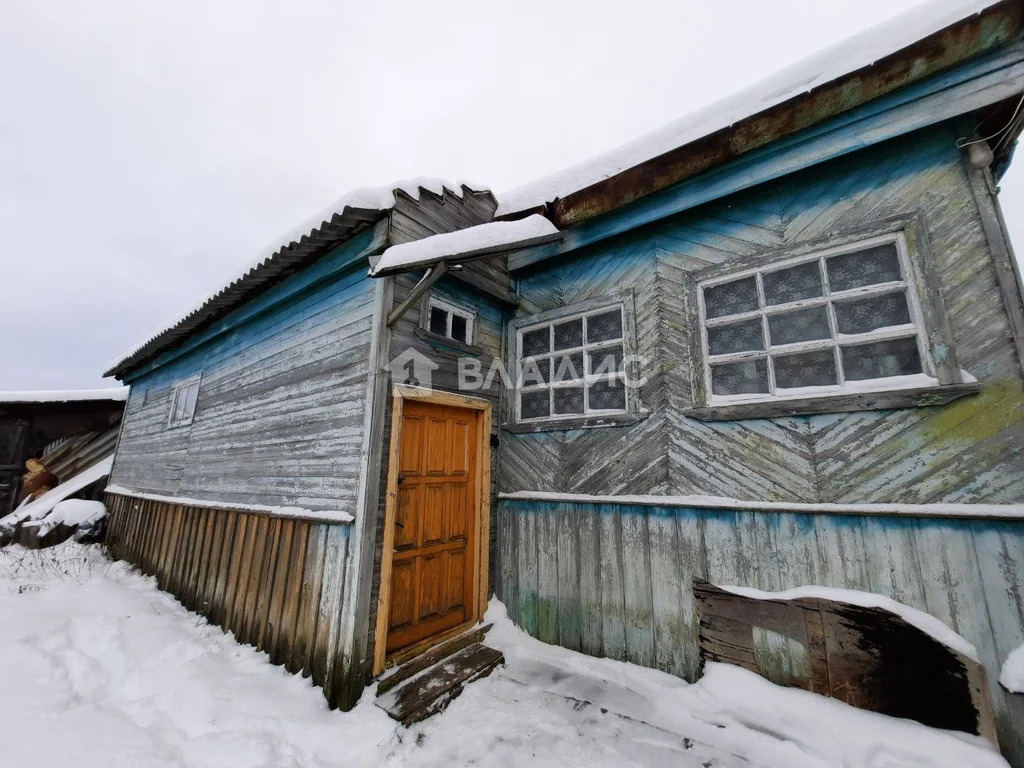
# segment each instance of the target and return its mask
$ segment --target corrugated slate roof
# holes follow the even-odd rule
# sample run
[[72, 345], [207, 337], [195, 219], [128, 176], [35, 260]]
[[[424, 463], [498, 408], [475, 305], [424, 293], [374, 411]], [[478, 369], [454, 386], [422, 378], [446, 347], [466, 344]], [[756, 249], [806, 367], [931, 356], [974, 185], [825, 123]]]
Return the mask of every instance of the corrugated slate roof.
[[487, 192], [487, 187], [463, 181], [455, 182], [432, 178], [421, 177], [396, 182], [388, 186], [356, 189], [346, 194], [318, 214], [292, 229], [266, 249], [252, 266], [230, 284], [160, 329], [143, 342], [107, 366], [104, 376], [120, 377], [133, 367], [161, 351], [177, 344], [198, 330], [322, 255], [327, 249], [347, 240], [383, 218], [394, 205], [399, 190], [417, 200], [424, 193], [440, 197], [447, 190], [461, 198], [465, 192]]

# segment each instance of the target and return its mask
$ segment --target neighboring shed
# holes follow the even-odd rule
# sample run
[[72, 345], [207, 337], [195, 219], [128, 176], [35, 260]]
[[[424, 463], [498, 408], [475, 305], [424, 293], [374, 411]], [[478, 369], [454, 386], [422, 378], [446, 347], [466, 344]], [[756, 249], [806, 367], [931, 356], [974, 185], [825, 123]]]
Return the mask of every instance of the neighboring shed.
[[99, 452], [112, 453], [128, 392], [126, 387], [98, 390], [34, 391], [0, 392], [0, 517], [6, 515], [15, 505], [22, 475], [26, 472], [25, 461], [34, 458], [38, 459], [66, 444], [64, 451], [56, 456], [46, 467], [62, 481], [77, 473], [79, 466], [70, 466], [61, 458], [72, 453], [74, 447], [95, 441]]

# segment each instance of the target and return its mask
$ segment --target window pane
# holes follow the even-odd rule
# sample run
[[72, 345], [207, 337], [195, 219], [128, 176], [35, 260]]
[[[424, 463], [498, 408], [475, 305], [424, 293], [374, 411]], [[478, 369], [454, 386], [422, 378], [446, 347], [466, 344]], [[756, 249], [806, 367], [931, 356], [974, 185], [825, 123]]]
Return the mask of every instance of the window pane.
[[732, 363], [712, 366], [712, 393], [719, 395], [730, 395], [756, 393], [769, 393], [766, 362], [764, 359]]
[[755, 310], [759, 306], [755, 277], [751, 277], [708, 288], [704, 292], [706, 314], [708, 318], [720, 317]]
[[923, 372], [916, 338], [906, 338], [870, 344], [842, 347], [842, 359], [845, 375], [848, 380], [861, 380], [915, 374]]
[[442, 335], [447, 335], [447, 319], [448, 313], [443, 309], [436, 307], [430, 307], [429, 330], [434, 333]]
[[625, 410], [625, 386], [621, 379], [617, 379], [592, 383], [588, 388], [589, 407], [593, 410]]
[[895, 244], [889, 243], [876, 247], [832, 257], [827, 260], [827, 269], [829, 277], [830, 288], [833, 292], [894, 281], [902, 279], [898, 255]]
[[823, 296], [819, 263], [814, 261], [787, 269], [764, 273], [763, 280], [766, 305], [776, 305], [804, 299]]
[[761, 318], [753, 319], [708, 329], [708, 340], [710, 354], [714, 355], [764, 349]]
[[522, 333], [522, 353], [524, 357], [529, 357], [534, 355], [546, 353], [550, 351], [550, 328], [547, 326], [533, 330]]
[[582, 386], [577, 387], [561, 388], [553, 389], [554, 395], [554, 413], [559, 415], [580, 414], [584, 413], [584, 399]]
[[590, 352], [589, 357], [589, 373], [594, 374], [610, 373], [621, 372], [624, 358], [622, 346], [616, 346]]
[[550, 367], [551, 363], [550, 359], [544, 358], [543, 359], [529, 360], [522, 365], [522, 386], [528, 386], [544, 384], [550, 382]]
[[835, 303], [837, 325], [840, 333], [851, 334], [865, 333], [882, 328], [907, 324], [911, 322], [909, 310], [904, 293], [900, 292], [875, 297]]
[[521, 399], [521, 418], [526, 419], [549, 417], [549, 402], [550, 392], [546, 388], [545, 390], [523, 393], [520, 395]]
[[552, 359], [554, 381], [558, 382], [578, 379], [582, 378], [584, 374], [583, 361], [583, 352], [573, 354], [558, 356]]
[[836, 385], [838, 381], [833, 350], [831, 349], [801, 354], [774, 357], [776, 385], [780, 388], [791, 388]]
[[590, 316], [586, 318], [587, 334], [587, 342], [591, 343], [622, 338], [622, 313], [617, 309], [609, 312]]
[[554, 349], [559, 350], [582, 346], [583, 342], [583, 318], [576, 319], [554, 325]]
[[803, 309], [770, 316], [768, 321], [769, 325], [770, 341], [772, 346], [830, 338], [831, 332], [829, 325], [826, 307], [821, 306]]
[[467, 332], [467, 328], [468, 326], [466, 318], [453, 313], [452, 316], [452, 327], [451, 338], [457, 341], [468, 343]]

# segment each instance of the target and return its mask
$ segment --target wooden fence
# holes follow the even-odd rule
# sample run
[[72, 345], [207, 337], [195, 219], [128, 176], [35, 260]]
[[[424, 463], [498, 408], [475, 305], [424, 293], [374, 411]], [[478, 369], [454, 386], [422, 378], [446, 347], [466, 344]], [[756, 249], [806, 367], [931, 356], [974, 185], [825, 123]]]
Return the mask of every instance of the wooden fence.
[[108, 546], [115, 557], [128, 561], [156, 578], [160, 588], [175, 595], [184, 606], [234, 634], [237, 639], [269, 654], [272, 662], [309, 678], [322, 687], [330, 705], [351, 708], [362, 688], [361, 666], [340, 657], [340, 625], [350, 530], [347, 524], [289, 517], [277, 517], [264, 513], [193, 506], [108, 494], [105, 502], [109, 511]]
[[[514, 621], [538, 639], [576, 650], [654, 667], [692, 681], [699, 675], [698, 619], [692, 588], [693, 578], [772, 591], [813, 584], [875, 592], [934, 615], [974, 643], [987, 673], [1001, 749], [1015, 765], [1024, 765], [1024, 697], [1008, 694], [997, 685], [1001, 662], [1024, 641], [1024, 521], [761, 511], [502, 498], [498, 510], [499, 561], [496, 588]], [[799, 649], [788, 648], [786, 638], [767, 633], [760, 651], [767, 677], [782, 683], [807, 672], [799, 668]]]

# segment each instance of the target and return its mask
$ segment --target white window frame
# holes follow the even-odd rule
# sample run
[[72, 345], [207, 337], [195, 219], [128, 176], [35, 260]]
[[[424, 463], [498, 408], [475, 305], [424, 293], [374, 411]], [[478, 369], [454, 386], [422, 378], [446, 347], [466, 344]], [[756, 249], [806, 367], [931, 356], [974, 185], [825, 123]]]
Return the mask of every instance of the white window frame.
[[[882, 391], [901, 387], [939, 385], [929, 349], [925, 320], [913, 277], [913, 269], [903, 231], [857, 240], [839, 246], [812, 251], [806, 254], [724, 274], [697, 282], [698, 317], [700, 329], [704, 386], [708, 405], [737, 403], [772, 402], [818, 395], [839, 395], [857, 392]], [[841, 359], [841, 347], [866, 344], [915, 337], [923, 372], [917, 374], [846, 382]], [[891, 243], [895, 244], [901, 271], [902, 280], [834, 292], [830, 290], [825, 262], [827, 258]], [[898, 291], [905, 291], [911, 322], [903, 325], [884, 328], [861, 334], [839, 334], [834, 304], [836, 300], [884, 295]], [[831, 348], [835, 357], [838, 383], [834, 385], [781, 389], [776, 386], [773, 357]], [[822, 281], [823, 296], [766, 307], [762, 275], [811, 262], [818, 262]], [[768, 317], [804, 308], [826, 306], [830, 330], [830, 338], [775, 346], [769, 344]], [[728, 395], [713, 394], [711, 375], [712, 364], [766, 359], [769, 392]], [[704, 295], [706, 289], [752, 276], [756, 276], [759, 309], [720, 318], [707, 319]], [[761, 317], [764, 350], [710, 355], [707, 329]]]
[[[201, 379], [201, 373], [187, 379], [176, 382], [173, 386], [170, 399], [170, 405], [167, 423], [167, 428], [173, 428], [191, 425], [193, 421], [198, 398]], [[179, 397], [185, 397], [186, 414], [183, 410], [179, 417], [178, 412], [178, 405]], [[195, 395], [188, 409], [188, 397], [189, 390], [194, 388]]]
[[[627, 337], [630, 327], [625, 302], [619, 301], [568, 314], [558, 314], [549, 318], [517, 326], [515, 330], [515, 387], [513, 411], [516, 423], [526, 424], [556, 422], [598, 416], [626, 414], [631, 412], [631, 394], [624, 372], [590, 373], [590, 352], [622, 346], [624, 361], [628, 363], [631, 352]], [[550, 349], [554, 347], [554, 326], [583, 317], [605, 314], [616, 309], [620, 312], [622, 334], [620, 338], [554, 351], [528, 359], [547, 358], [553, 361], [548, 377], [554, 378], [554, 358], [579, 353], [583, 353], [584, 375], [579, 379], [523, 386], [523, 370], [525, 362], [522, 351], [522, 340], [525, 333], [547, 326], [550, 334]], [[625, 391], [624, 407], [620, 409], [592, 409], [589, 405], [589, 385], [601, 381], [608, 381], [618, 378]], [[583, 385], [584, 411], [577, 414], [554, 414], [554, 389], [577, 387]], [[525, 393], [549, 390], [549, 416], [524, 418], [521, 414], [521, 395]]]
[[[473, 345], [476, 313], [431, 294], [427, 303], [423, 327], [427, 331], [435, 336], [439, 335], [451, 341], [461, 344]], [[444, 334], [438, 334], [431, 330], [431, 311], [436, 308], [447, 312], [446, 329]], [[466, 320], [466, 341], [461, 341], [452, 337], [452, 317], [456, 315]]]

